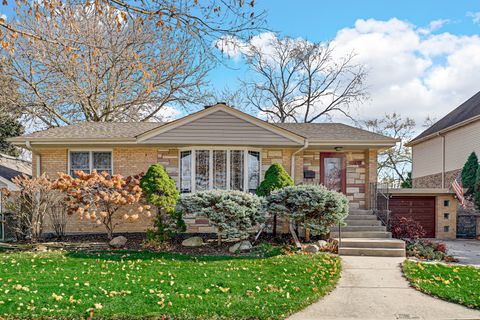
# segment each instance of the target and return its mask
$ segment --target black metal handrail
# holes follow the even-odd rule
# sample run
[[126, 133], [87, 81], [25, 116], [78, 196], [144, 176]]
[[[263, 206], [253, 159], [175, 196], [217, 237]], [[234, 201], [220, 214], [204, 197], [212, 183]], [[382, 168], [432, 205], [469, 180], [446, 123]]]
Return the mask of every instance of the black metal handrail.
[[390, 214], [389, 205], [390, 194], [389, 189], [390, 191], [390, 185], [386, 183], [371, 183], [371, 207], [373, 211], [377, 218], [381, 220], [384, 225], [388, 227], [389, 223]]

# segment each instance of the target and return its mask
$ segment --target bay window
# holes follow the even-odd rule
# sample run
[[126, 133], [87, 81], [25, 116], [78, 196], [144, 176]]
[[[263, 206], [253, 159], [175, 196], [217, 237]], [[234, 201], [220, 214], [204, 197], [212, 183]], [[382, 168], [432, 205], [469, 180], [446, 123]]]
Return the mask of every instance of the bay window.
[[74, 176], [74, 171], [82, 171], [86, 173], [90, 173], [94, 170], [100, 173], [102, 172], [106, 172], [110, 175], [112, 175], [112, 151], [69, 151], [69, 175]]
[[183, 193], [202, 191], [211, 189], [232, 190], [237, 190], [255, 193], [260, 181], [260, 152], [258, 151], [240, 148], [217, 148], [213, 149], [207, 148], [199, 148], [180, 151], [180, 162], [179, 166], [180, 172], [180, 191]]

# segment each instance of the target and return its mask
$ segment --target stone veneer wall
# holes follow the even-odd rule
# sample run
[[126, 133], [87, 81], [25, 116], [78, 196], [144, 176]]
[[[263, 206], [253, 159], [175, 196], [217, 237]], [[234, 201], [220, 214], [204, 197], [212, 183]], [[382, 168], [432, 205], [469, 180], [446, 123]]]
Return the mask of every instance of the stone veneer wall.
[[[413, 188], [442, 188], [442, 173], [438, 173], [426, 176], [414, 178], [412, 180]], [[460, 173], [461, 169], [449, 171], [445, 173], [445, 188], [449, 188], [454, 180]]]
[[[152, 163], [159, 162], [164, 166], [171, 177], [178, 183], [179, 174], [178, 169], [179, 157], [178, 148], [140, 147], [113, 147], [113, 172], [127, 176], [145, 172]], [[376, 150], [356, 151], [345, 152], [347, 165], [347, 196], [350, 201], [351, 207], [358, 208], [365, 208], [368, 204], [368, 181], [376, 181]], [[298, 153], [295, 158], [295, 183], [320, 183], [320, 151], [309, 150]], [[35, 169], [36, 154], [41, 155], [41, 173], [45, 172], [53, 177], [58, 172], [67, 170], [68, 148], [53, 148], [35, 149], [33, 159], [33, 168]], [[291, 175], [291, 159], [294, 149], [264, 148], [261, 153], [262, 177], [271, 164], [276, 163], [282, 164], [286, 171]], [[71, 233], [80, 232], [89, 233], [104, 232], [103, 226], [98, 225], [92, 221], [82, 221], [72, 216], [67, 227], [67, 232]], [[141, 232], [153, 227], [152, 219], [144, 217], [139, 222], [131, 224], [121, 222], [116, 229], [117, 232]], [[186, 217], [187, 227], [187, 232], [195, 232], [206, 233], [214, 231], [207, 219]], [[313, 170], [315, 174], [315, 179], [307, 181], [303, 179], [303, 170]], [[288, 232], [288, 225], [280, 224], [279, 232]], [[51, 227], [47, 225], [46, 232], [51, 231]]]
[[[346, 176], [346, 195], [350, 202], [350, 208], [366, 208], [367, 204], [367, 193], [368, 181], [366, 180], [367, 168], [369, 168], [368, 173], [370, 178], [375, 177], [374, 181], [376, 181], [376, 168], [372, 168], [372, 164], [370, 152], [367, 156], [366, 152], [345, 152], [346, 160]], [[303, 154], [303, 170], [310, 170], [315, 172], [315, 177], [316, 178], [302, 181], [306, 184], [320, 184], [320, 151], [307, 150]]]

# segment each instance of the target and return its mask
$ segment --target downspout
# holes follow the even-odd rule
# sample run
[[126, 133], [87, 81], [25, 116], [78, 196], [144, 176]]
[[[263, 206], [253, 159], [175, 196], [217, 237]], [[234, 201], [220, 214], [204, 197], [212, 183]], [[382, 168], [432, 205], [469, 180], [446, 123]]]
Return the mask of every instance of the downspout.
[[[35, 176], [38, 177], [40, 176], [41, 164], [41, 157], [40, 155], [36, 155], [36, 172]], [[32, 155], [33, 157], [33, 152], [30, 141], [28, 140], [26, 140], [26, 146], [28, 149], [32, 151]]]
[[293, 181], [295, 182], [295, 156], [300, 152], [308, 148], [309, 142], [308, 144], [308, 139], [305, 139], [304, 141], [304, 145], [299, 149], [294, 152], [291, 157], [291, 176]]
[[445, 136], [440, 133], [439, 132], [439, 136], [442, 137], [442, 178], [442, 189], [446, 188], [445, 187], [445, 159]]

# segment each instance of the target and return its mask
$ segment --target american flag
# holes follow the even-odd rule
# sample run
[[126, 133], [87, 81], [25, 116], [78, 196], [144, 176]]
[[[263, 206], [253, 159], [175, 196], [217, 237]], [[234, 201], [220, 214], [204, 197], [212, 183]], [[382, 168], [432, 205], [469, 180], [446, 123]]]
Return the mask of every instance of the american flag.
[[463, 188], [461, 180], [461, 175], [458, 175], [456, 179], [452, 182], [452, 187], [454, 190], [456, 194], [459, 201], [463, 208], [466, 208], [466, 204], [465, 201]]

